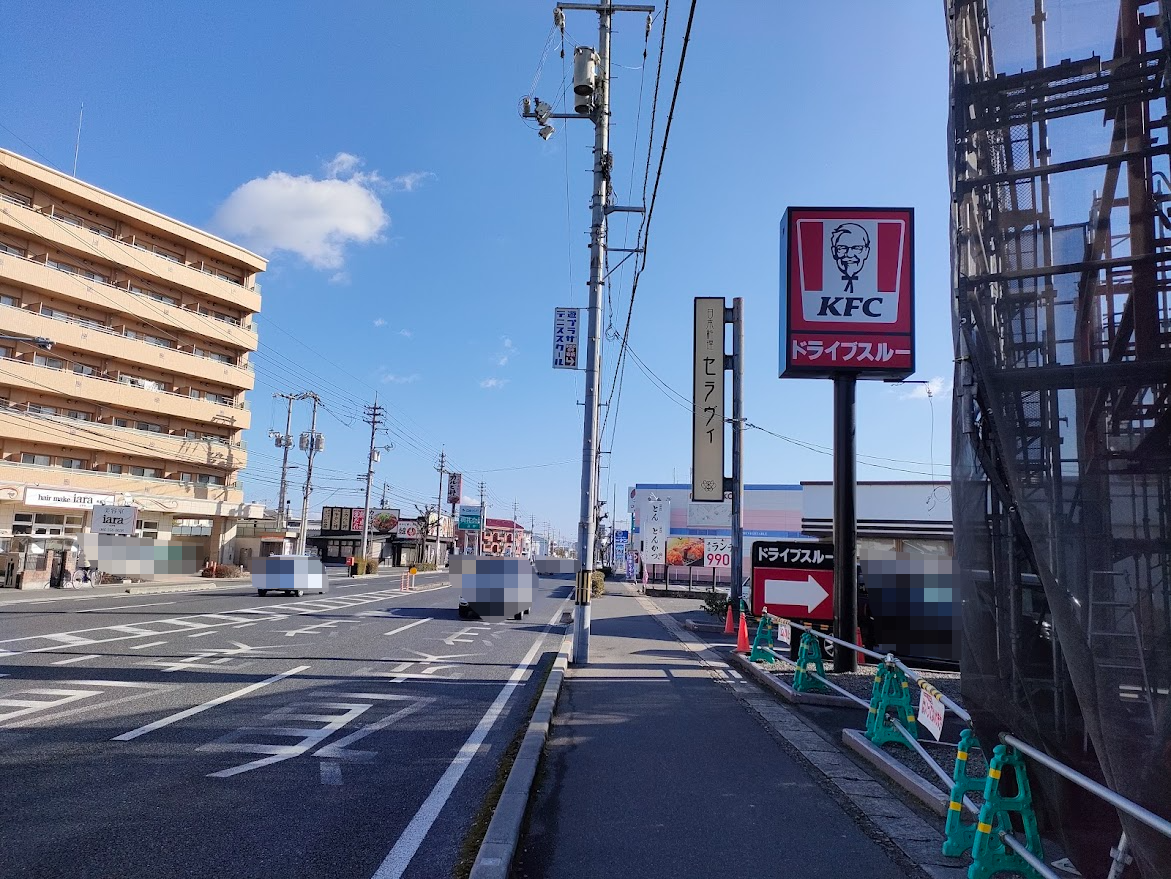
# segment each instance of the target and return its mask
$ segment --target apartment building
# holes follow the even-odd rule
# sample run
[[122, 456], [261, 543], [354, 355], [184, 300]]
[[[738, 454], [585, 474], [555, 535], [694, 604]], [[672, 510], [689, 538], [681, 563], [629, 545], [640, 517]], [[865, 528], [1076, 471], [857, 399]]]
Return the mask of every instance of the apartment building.
[[203, 558], [231, 561], [236, 520], [263, 514], [245, 503], [236, 479], [248, 461], [242, 435], [251, 422], [246, 394], [255, 382], [249, 355], [258, 348], [254, 317], [261, 307], [257, 275], [265, 269], [265, 260], [242, 248], [0, 148], [0, 548], [5, 552], [0, 579], [10, 581], [14, 571], [24, 570], [24, 586], [38, 585], [36, 573], [52, 569], [52, 552], [68, 552], [69, 536], [88, 530], [94, 504], [130, 504], [138, 508], [138, 535], [165, 541], [198, 543]]

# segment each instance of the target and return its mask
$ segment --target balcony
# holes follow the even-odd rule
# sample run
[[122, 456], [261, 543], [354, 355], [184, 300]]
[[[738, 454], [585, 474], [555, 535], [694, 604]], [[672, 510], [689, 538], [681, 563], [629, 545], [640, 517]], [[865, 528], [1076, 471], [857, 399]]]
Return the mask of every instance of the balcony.
[[233, 516], [240, 515], [243, 504], [243, 490], [234, 485], [217, 486], [186, 483], [176, 480], [147, 478], [84, 470], [72, 470], [54, 466], [43, 466], [0, 460], [0, 497], [10, 500], [24, 498], [20, 485], [60, 487], [113, 495], [120, 501], [120, 496], [131, 495], [134, 504], [144, 511], [170, 512], [179, 515], [197, 516], [220, 515]]
[[117, 375], [84, 375], [15, 359], [0, 360], [0, 379], [3, 383], [37, 392], [48, 392], [76, 399], [87, 399], [104, 406], [148, 412], [221, 426], [231, 431], [246, 430], [250, 425], [250, 413], [246, 407], [234, 408], [169, 391], [135, 386], [125, 381], [119, 381]]
[[51, 243], [63, 250], [86, 259], [96, 258], [125, 267], [149, 279], [153, 277], [202, 296], [252, 312], [260, 312], [260, 293], [204, 271], [198, 266], [191, 266], [166, 258], [127, 241], [119, 240], [74, 224], [57, 220], [37, 209], [7, 199], [0, 203], [0, 228], [23, 238], [30, 237]]
[[256, 379], [251, 369], [222, 363], [214, 359], [175, 349], [161, 347], [142, 340], [126, 338], [118, 329], [81, 321], [62, 315], [44, 315], [16, 307], [0, 305], [0, 324], [6, 332], [52, 339], [55, 344], [79, 351], [98, 351], [107, 358], [162, 369], [182, 377], [195, 378], [238, 390], [251, 390]]
[[173, 306], [130, 291], [127, 286], [119, 286], [85, 278], [77, 274], [48, 266], [42, 261], [0, 252], [0, 275], [19, 285], [82, 305], [90, 306], [97, 302], [128, 318], [146, 316], [149, 322], [171, 328], [234, 348], [250, 351], [257, 350], [258, 338], [254, 328], [194, 313], [179, 306]]
[[[125, 427], [58, 416], [34, 414], [18, 409], [0, 409], [0, 438], [70, 449], [83, 449], [119, 455], [141, 455], [144, 459], [163, 460], [192, 468], [200, 467], [227, 470], [230, 475], [245, 468], [248, 456], [242, 447]], [[18, 448], [20, 443], [5, 443], [6, 448]]]

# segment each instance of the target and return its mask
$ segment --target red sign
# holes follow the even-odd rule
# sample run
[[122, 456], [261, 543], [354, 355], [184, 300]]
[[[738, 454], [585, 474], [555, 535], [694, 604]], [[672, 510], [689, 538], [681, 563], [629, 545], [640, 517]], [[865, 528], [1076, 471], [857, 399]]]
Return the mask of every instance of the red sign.
[[833, 620], [834, 566], [832, 544], [808, 541], [755, 541], [752, 546], [752, 609], [761, 614], [765, 608], [773, 615], [799, 620]]
[[856, 373], [859, 378], [902, 379], [914, 372], [913, 210], [909, 208], [789, 208], [781, 224], [782, 284], [780, 376], [827, 378], [839, 373]]
[[797, 620], [833, 620], [833, 571], [812, 571], [805, 569], [758, 568], [753, 571], [753, 608], [767, 609], [770, 614]]

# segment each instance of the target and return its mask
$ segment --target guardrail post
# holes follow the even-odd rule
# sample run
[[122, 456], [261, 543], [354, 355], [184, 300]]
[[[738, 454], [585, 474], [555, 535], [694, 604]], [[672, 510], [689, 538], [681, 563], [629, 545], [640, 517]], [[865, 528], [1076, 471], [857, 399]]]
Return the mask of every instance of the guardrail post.
[[[1040, 874], [1018, 854], [1010, 850], [1000, 838], [998, 831], [1012, 827], [1010, 813], [1019, 814], [1024, 833], [1026, 848], [1039, 859], [1044, 859], [1044, 852], [1032, 803], [1031, 790], [1023, 757], [1014, 749], [1003, 744], [996, 746], [990, 763], [984, 793], [984, 802], [980, 810], [972, 850], [973, 862], [968, 872], [969, 879], [989, 879], [999, 872], [1010, 871], [1041, 879]], [[1001, 793], [1002, 777], [1005, 769], [1011, 769], [1017, 792], [1009, 797]]]
[[900, 732], [887, 722], [887, 711], [893, 711], [901, 724], [905, 721], [905, 728], [910, 735], [918, 737], [918, 729], [908, 681], [901, 669], [887, 658], [887, 662], [878, 664], [872, 689], [872, 696], [867, 720], [866, 737], [879, 746], [889, 742], [897, 742], [909, 747]]
[[966, 795], [973, 792], [984, 792], [987, 776], [969, 776], [966, 771], [970, 752], [982, 748], [972, 729], [964, 729], [961, 734], [953, 774], [953, 781], [945, 824], [945, 840], [942, 847], [942, 854], [952, 857], [959, 857], [970, 851], [973, 845], [976, 829], [976, 823], [965, 821], [963, 815], [963, 800]]
[[753, 662], [773, 662], [774, 643], [771, 623], [771, 619], [765, 607], [764, 609], [753, 642], [749, 659]]
[[816, 637], [807, 631], [802, 635], [797, 662], [797, 669], [794, 675], [793, 688], [796, 692], [807, 693], [829, 693], [829, 689], [809, 674], [808, 667], [812, 664], [817, 675], [825, 678], [825, 673], [820, 646]]

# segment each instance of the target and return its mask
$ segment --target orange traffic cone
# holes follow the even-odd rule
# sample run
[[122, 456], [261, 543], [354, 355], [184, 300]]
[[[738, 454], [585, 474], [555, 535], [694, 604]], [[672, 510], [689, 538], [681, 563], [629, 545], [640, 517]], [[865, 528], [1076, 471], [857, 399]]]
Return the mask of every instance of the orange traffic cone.
[[[859, 647], [864, 647], [861, 630], [857, 627], [856, 632], [856, 645]], [[857, 654], [857, 662], [860, 664], [864, 664], [867, 658], [864, 654], [859, 652]]]
[[750, 652], [748, 637], [746, 618], [746, 614], [742, 612], [740, 615], [740, 620], [737, 638], [736, 653], [746, 654]]
[[724, 634], [733, 634], [735, 630], [731, 603], [729, 602], [727, 609], [726, 621], [725, 625]]

